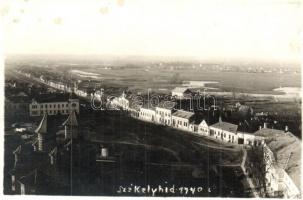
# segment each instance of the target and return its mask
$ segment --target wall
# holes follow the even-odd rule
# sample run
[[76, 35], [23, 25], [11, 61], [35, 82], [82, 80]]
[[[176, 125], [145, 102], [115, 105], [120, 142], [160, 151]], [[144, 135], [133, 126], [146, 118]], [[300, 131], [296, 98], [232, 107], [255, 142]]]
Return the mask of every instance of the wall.
[[264, 161], [266, 165], [265, 169], [267, 173], [266, 172], [266, 177], [268, 189], [268, 193], [273, 196], [280, 192], [287, 198], [298, 198], [300, 195], [300, 191], [296, 186], [285, 170], [277, 165], [275, 159], [274, 154], [266, 144], [264, 144], [263, 147], [264, 157]]
[[173, 127], [174, 127], [184, 130], [190, 130], [190, 126], [189, 128], [190, 123], [189, 119], [182, 118], [174, 116], [172, 116], [172, 123]]
[[217, 138], [216, 139], [224, 142], [228, 142], [238, 144], [238, 137], [236, 133], [231, 132], [217, 128], [210, 126], [209, 129], [214, 131], [215, 132], [214, 136], [211, 137]]
[[198, 129], [198, 133], [205, 136], [209, 136], [209, 127], [205, 121], [204, 120], [199, 124]]
[[156, 122], [162, 124], [166, 125], [171, 126], [172, 122], [172, 110], [171, 110], [164, 108], [156, 107]]
[[155, 122], [156, 114], [155, 110], [148, 109], [144, 108], [140, 108], [139, 118], [143, 120], [151, 122]]
[[[75, 110], [77, 114], [78, 112], [79, 114], [79, 100], [77, 99], [73, 100], [68, 101], [70, 102], [58, 102], [40, 103], [34, 102], [29, 105], [30, 116], [42, 116], [46, 111], [48, 115], [54, 115], [59, 113], [59, 111], [62, 115], [66, 115], [69, 114], [71, 110]], [[42, 112], [43, 110], [43, 114]]]

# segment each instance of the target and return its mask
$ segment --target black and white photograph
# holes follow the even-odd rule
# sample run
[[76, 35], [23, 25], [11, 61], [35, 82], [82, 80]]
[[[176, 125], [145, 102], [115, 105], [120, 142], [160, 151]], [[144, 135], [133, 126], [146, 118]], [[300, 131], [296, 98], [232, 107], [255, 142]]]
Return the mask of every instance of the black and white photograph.
[[6, 197], [19, 198], [24, 195], [40, 197], [84, 198], [91, 197], [140, 197], [249, 198], [302, 199], [301, 173], [302, 107], [301, 69], [303, 36], [303, 2], [299, 0], [1, 0], [0, 5], [1, 102], [3, 106], [1, 110], [1, 166], [2, 194]]

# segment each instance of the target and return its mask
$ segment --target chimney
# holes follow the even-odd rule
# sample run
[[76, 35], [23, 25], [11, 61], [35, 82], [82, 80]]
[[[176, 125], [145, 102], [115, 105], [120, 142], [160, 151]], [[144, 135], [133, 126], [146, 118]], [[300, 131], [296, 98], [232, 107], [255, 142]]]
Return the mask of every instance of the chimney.
[[288, 132], [289, 130], [287, 124], [285, 127], [285, 132]]
[[222, 123], [222, 119], [220, 115], [219, 118], [219, 122]]
[[267, 128], [267, 124], [268, 123], [264, 122], [264, 127], [262, 128]]
[[262, 128], [262, 126], [259, 126], [259, 130], [263, 129]]

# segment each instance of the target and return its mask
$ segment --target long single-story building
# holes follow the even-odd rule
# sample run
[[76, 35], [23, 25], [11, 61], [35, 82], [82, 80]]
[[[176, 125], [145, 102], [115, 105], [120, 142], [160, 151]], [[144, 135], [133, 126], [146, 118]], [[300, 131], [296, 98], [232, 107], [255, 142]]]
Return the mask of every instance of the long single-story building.
[[226, 142], [234, 143], [243, 144], [243, 141], [238, 141], [237, 133], [238, 125], [233, 124], [219, 120], [219, 122], [209, 126], [209, 134], [210, 136], [215, 138], [216, 139]]
[[177, 128], [184, 130], [190, 130], [189, 126], [191, 121], [193, 121], [194, 114], [195, 113], [182, 110], [178, 110], [172, 114], [172, 126], [176, 128]]
[[143, 106], [145, 107], [141, 107], [140, 110], [139, 115], [139, 119], [150, 122], [155, 122], [156, 118], [156, 111], [154, 107], [149, 107]]

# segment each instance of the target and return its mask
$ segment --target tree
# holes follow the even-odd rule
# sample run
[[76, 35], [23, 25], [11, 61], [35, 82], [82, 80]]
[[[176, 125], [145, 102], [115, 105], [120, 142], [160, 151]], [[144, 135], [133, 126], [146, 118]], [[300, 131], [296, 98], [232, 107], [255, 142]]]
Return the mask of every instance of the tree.
[[170, 81], [170, 83], [174, 84], [178, 84], [182, 83], [182, 80], [179, 73], [174, 73], [171, 78]]

